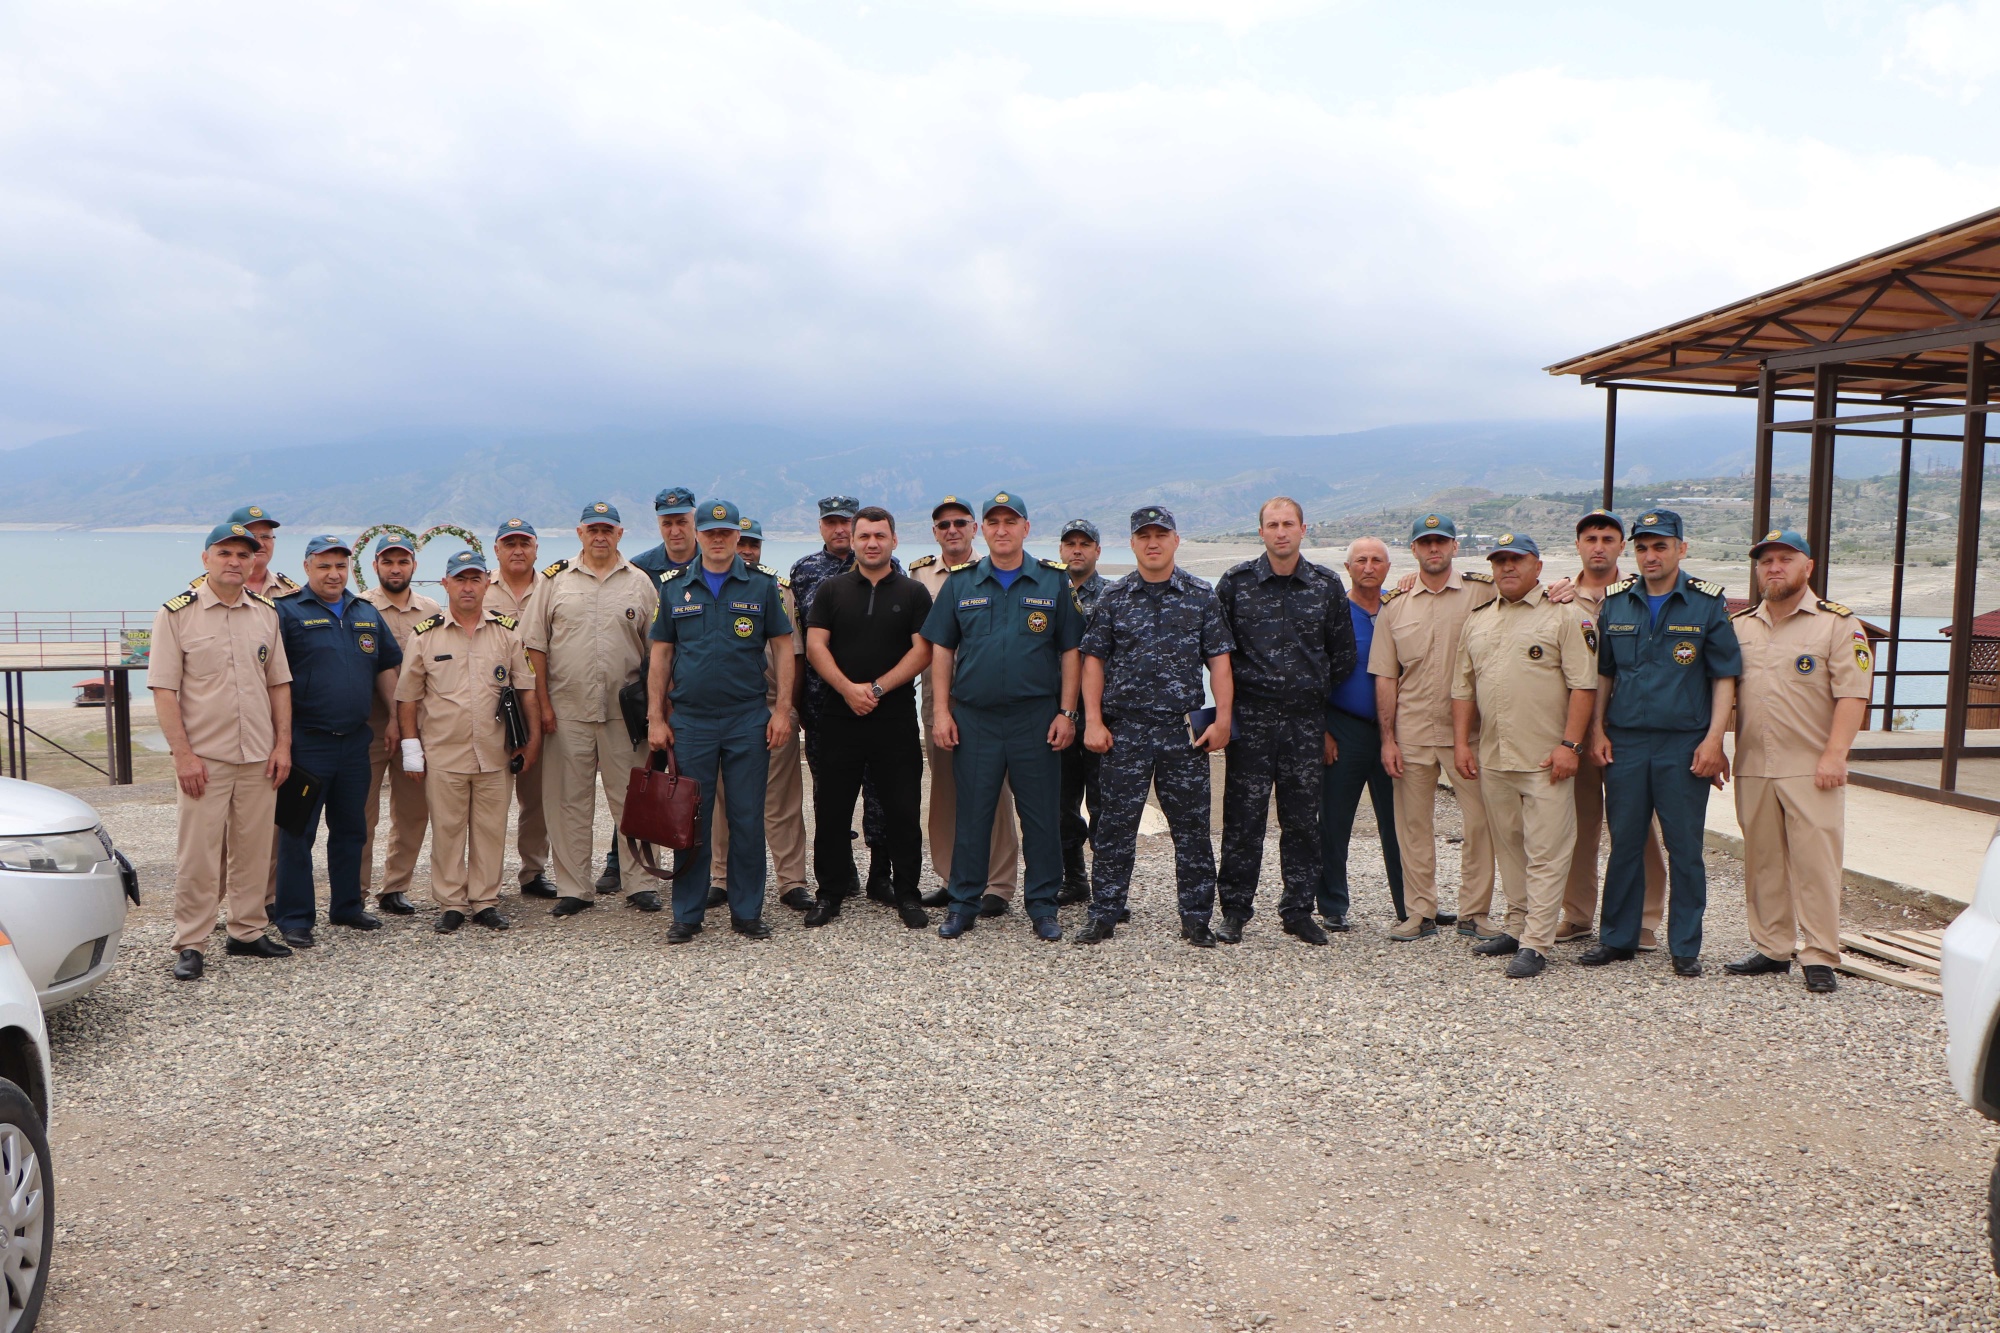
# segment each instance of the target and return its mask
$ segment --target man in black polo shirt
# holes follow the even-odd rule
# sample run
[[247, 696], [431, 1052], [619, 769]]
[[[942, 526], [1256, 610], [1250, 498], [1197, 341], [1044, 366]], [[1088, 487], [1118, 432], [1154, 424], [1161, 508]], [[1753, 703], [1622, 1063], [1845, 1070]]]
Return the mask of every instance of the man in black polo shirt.
[[873, 506], [858, 510], [853, 525], [854, 567], [819, 584], [807, 615], [807, 661], [829, 689], [817, 721], [821, 731], [820, 768], [815, 777], [814, 865], [819, 901], [803, 922], [808, 927], [823, 926], [838, 917], [844, 899], [860, 890], [852, 852], [853, 810], [865, 779], [870, 780], [881, 803], [895, 902], [903, 923], [913, 929], [928, 926], [929, 918], [918, 902], [922, 852], [921, 813], [922, 757], [914, 681], [930, 660], [930, 646], [920, 633], [933, 601], [925, 586], [891, 567], [897, 541], [892, 514]]

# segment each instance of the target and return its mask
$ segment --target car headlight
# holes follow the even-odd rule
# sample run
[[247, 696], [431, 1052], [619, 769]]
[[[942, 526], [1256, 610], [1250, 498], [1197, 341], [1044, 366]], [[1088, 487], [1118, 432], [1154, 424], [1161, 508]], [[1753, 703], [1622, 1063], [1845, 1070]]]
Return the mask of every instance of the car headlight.
[[37, 836], [0, 836], [0, 870], [42, 873], [78, 873], [88, 871], [107, 858], [104, 844], [95, 830]]

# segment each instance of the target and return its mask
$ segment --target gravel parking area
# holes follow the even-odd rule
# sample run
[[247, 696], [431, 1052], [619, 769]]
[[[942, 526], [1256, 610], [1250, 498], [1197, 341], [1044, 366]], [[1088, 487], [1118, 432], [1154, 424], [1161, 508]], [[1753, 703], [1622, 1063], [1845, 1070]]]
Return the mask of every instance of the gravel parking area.
[[[174, 810], [141, 794], [103, 810], [147, 886], [116, 976], [54, 1021], [59, 1228], [48, 1330], [958, 1328], [1886, 1329], [1991, 1327], [1996, 1306], [1983, 1235], [1986, 1178], [2000, 1134], [1960, 1106], [1947, 1086], [1938, 1002], [1854, 979], [1822, 999], [1789, 982], [1726, 978], [1719, 964], [1747, 948], [1737, 864], [1712, 856], [1707, 978], [1676, 980], [1663, 953], [1598, 974], [1575, 968], [1570, 946], [1542, 979], [1511, 983], [1454, 937], [1397, 946], [1371, 831], [1356, 834], [1358, 929], [1315, 951], [1260, 916], [1239, 948], [1195, 951], [1177, 941], [1168, 839], [1142, 838], [1133, 925], [1098, 950], [1034, 942], [1018, 912], [948, 944], [865, 902], [822, 931], [773, 904], [776, 938], [755, 944], [718, 929], [669, 953], [665, 921], [615, 904], [563, 923], [509, 895], [517, 931], [435, 937], [426, 914], [368, 936], [327, 928], [320, 948], [287, 963], [213, 957], [207, 981], [179, 986], [166, 977]], [[1906, 911], [1861, 900], [1858, 920]]]

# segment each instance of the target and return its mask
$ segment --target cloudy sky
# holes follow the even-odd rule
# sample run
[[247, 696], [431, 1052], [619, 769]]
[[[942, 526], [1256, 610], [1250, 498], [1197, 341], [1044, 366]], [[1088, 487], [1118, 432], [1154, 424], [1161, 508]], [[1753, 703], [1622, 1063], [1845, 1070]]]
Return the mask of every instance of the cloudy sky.
[[1458, 417], [1596, 412], [1595, 396], [1540, 374], [1543, 364], [2000, 203], [2000, 1], [1768, 0], [1648, 5], [1240, 0], [798, 0], [241, 3], [0, 0], [0, 446], [74, 429], [312, 433], [408, 428], [545, 429], [700, 418], [766, 422], [1024, 419], [1316, 431]]

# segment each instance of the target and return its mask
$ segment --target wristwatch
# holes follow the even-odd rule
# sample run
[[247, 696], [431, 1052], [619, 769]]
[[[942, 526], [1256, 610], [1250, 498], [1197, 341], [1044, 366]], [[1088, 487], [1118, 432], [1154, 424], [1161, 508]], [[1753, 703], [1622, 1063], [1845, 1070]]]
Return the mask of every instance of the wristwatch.
[[1584, 743], [1580, 741], [1574, 742], [1563, 740], [1559, 742], [1563, 747], [1571, 750], [1580, 757], [1583, 753], [1584, 749]]
[[1082, 716], [1080, 712], [1076, 710], [1063, 710], [1062, 715], [1072, 721], [1073, 725], [1081, 725], [1082, 721]]
[[878, 682], [871, 682], [870, 687], [871, 694], [874, 698], [879, 699], [883, 697], [884, 691]]

